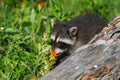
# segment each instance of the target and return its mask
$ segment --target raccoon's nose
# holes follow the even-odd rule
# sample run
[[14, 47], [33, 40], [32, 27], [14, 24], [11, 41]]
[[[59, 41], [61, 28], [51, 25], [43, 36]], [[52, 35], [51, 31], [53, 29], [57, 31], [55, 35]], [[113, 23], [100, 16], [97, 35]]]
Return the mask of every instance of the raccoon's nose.
[[52, 46], [52, 50], [54, 50], [56, 46], [55, 42], [54, 44], [53, 42], [51, 48]]
[[53, 50], [56, 48], [52, 47], [52, 51]]
[[55, 49], [55, 45], [52, 45], [51, 49], [54, 50]]

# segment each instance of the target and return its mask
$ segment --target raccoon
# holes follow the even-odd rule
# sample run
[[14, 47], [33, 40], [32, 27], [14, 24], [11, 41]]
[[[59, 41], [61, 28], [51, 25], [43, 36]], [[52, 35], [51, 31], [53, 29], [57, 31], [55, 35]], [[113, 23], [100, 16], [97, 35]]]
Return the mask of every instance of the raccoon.
[[99, 33], [103, 28], [104, 27], [107, 25], [105, 21], [99, 18], [99, 17], [92, 14], [85, 14], [87, 15], [78, 16], [67, 22], [55, 22], [52, 24], [52, 28], [51, 39], [52, 40], [51, 43], [52, 50], [53, 50], [59, 55], [57, 56], [64, 55], [64, 56], [61, 57], [65, 57], [65, 55], [65, 54], [70, 55], [68, 54], [74, 53], [74, 51], [83, 45], [87, 44], [95, 34]]

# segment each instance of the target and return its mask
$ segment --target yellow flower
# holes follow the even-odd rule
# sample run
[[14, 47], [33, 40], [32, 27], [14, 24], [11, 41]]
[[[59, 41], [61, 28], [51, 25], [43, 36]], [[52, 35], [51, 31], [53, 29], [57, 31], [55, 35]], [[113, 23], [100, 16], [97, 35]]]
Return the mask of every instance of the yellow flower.
[[35, 75], [32, 80], [37, 80], [37, 77]]

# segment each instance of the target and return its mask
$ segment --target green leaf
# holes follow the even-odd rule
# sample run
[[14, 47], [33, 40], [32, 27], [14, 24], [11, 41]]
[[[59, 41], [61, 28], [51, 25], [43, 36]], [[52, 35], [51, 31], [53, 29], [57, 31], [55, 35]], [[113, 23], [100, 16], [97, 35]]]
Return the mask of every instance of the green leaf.
[[14, 29], [12, 28], [9, 28], [5, 29], [5, 32], [9, 33], [13, 33], [18, 32]]

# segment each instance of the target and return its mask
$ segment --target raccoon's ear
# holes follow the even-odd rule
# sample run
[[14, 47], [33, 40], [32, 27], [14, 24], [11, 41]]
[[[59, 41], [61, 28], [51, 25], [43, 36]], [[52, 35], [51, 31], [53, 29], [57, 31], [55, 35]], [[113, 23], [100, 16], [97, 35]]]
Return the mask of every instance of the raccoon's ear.
[[51, 27], [53, 28], [57, 22], [55, 19], [51, 19]]
[[70, 37], [71, 36], [75, 36], [77, 32], [77, 27], [73, 26], [75, 27], [71, 27], [69, 30]]

